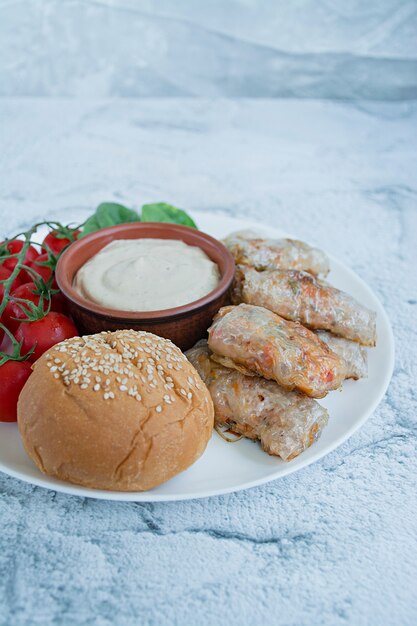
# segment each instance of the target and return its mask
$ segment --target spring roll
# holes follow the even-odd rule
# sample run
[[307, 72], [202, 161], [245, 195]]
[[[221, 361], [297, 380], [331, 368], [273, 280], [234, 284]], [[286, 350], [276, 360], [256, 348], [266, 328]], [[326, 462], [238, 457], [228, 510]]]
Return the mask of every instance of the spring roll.
[[243, 265], [253, 267], [258, 270], [287, 269], [305, 270], [313, 274], [326, 276], [329, 271], [329, 261], [325, 253], [318, 249], [314, 248], [303, 242], [291, 239], [264, 239], [249, 230], [230, 234], [223, 242], [232, 254], [237, 265]]
[[343, 359], [346, 369], [346, 378], [351, 378], [355, 380], [362, 378], [366, 378], [368, 375], [367, 352], [366, 348], [355, 342], [336, 336], [329, 332], [325, 331], [317, 331], [316, 334], [322, 341], [328, 345], [333, 352]]
[[214, 358], [228, 367], [233, 367], [245, 373], [250, 372], [275, 381], [286, 389], [296, 388], [309, 396], [319, 398], [324, 397], [329, 391], [339, 388], [345, 376], [345, 366], [343, 360], [338, 356], [312, 332], [298, 323], [288, 321], [263, 307], [241, 304], [240, 305], [223, 307], [215, 317], [212, 325], [209, 330], [209, 347], [215, 353]]
[[211, 359], [207, 341], [200, 342], [185, 354], [195, 367], [206, 384], [212, 397], [215, 410], [215, 424], [228, 427], [233, 432], [254, 440], [259, 440], [263, 449], [269, 454], [278, 456], [287, 461], [297, 456], [317, 440], [328, 421], [328, 411], [314, 400], [294, 391], [287, 391], [272, 381], [268, 381], [257, 376], [249, 377], [235, 370], [223, 367]]
[[242, 302], [267, 308], [288, 320], [297, 321], [311, 329], [328, 330], [335, 334], [367, 346], [374, 346], [376, 342], [376, 314], [358, 302], [354, 298], [306, 272], [294, 270], [272, 270], [259, 272], [252, 268], [241, 266], [237, 268], [232, 296], [235, 304]]

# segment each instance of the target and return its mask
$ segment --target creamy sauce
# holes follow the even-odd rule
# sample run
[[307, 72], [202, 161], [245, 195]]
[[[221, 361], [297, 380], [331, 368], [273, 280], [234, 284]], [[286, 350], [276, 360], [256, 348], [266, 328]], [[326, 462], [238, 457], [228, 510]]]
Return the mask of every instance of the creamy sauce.
[[122, 311], [158, 311], [184, 305], [203, 297], [218, 285], [220, 278], [218, 266], [198, 247], [190, 246], [179, 240], [149, 239], [117, 240], [110, 243], [79, 269], [74, 280], [74, 288], [85, 298], [102, 306]]

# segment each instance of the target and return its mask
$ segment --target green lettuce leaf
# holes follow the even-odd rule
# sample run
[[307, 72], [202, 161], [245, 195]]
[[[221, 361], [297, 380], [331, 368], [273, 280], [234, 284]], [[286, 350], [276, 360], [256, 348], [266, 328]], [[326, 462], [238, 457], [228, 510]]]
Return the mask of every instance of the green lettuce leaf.
[[142, 222], [165, 222], [178, 224], [196, 228], [197, 226], [193, 219], [183, 210], [166, 203], [155, 203], [151, 204], [145, 204], [142, 208], [141, 218]]
[[94, 213], [85, 223], [80, 238], [103, 228], [123, 223], [127, 223], [140, 221], [140, 218], [137, 212], [122, 205], [117, 203], [105, 202], [99, 205]]

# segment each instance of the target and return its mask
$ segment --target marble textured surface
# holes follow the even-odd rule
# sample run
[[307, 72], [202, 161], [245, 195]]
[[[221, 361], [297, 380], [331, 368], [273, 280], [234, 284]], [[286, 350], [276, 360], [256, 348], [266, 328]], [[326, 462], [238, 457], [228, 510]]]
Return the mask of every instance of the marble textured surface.
[[242, 215], [281, 227], [326, 248], [355, 269], [377, 292], [393, 321], [397, 350], [395, 373], [387, 396], [364, 427], [344, 445], [318, 463], [298, 473], [256, 489], [217, 498], [166, 504], [123, 504], [68, 497], [0, 475], [0, 626], [98, 625], [259, 626], [264, 625], [307, 626], [413, 626], [417, 621], [417, 508], [416, 485], [417, 455], [416, 409], [417, 215], [417, 105], [413, 103], [373, 103], [337, 104], [329, 102], [163, 99], [102, 101], [4, 99], [0, 103], [1, 139], [0, 231], [10, 231], [38, 217], [54, 215], [62, 217], [110, 198], [138, 206], [145, 201], [167, 200], [185, 208]]
[[369, 2], [358, 0], [209, 0], [72, 0], [44, 0], [26, 3], [21, 0], [0, 0], [0, 94], [12, 96], [80, 96], [97, 97], [182, 96], [309, 97], [354, 99], [361, 98], [398, 100], [417, 97], [417, 0], [376, 0]]

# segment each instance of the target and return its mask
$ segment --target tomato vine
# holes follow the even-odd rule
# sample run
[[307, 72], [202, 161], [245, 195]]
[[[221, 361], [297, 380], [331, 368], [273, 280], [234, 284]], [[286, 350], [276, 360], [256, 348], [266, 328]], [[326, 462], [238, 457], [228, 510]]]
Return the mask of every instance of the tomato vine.
[[[80, 226], [63, 225], [59, 222], [49, 221], [35, 223], [31, 228], [3, 241], [0, 245], [0, 267], [7, 259], [16, 259], [10, 274], [7, 278], [0, 279], [0, 284], [3, 288], [3, 294], [0, 303], [0, 328], [8, 338], [11, 344], [11, 354], [0, 351], [0, 366], [9, 360], [22, 361], [29, 359], [35, 349], [35, 345], [26, 353], [22, 355], [22, 342], [18, 342], [14, 336], [1, 320], [9, 302], [14, 302], [24, 313], [23, 318], [12, 318], [20, 323], [37, 321], [48, 315], [51, 309], [52, 296], [59, 293], [58, 289], [53, 289], [54, 272], [58, 258], [63, 251], [78, 235]], [[57, 239], [68, 240], [67, 244], [62, 248], [58, 254], [54, 254], [47, 244], [34, 241], [33, 237], [41, 226], [47, 226]], [[32, 281], [35, 287], [33, 294], [39, 297], [37, 304], [30, 300], [25, 298], [14, 297], [12, 292], [15, 281], [22, 276], [23, 271], [28, 281]], [[37, 263], [37, 258], [29, 265], [24, 261], [31, 246], [37, 246], [39, 250], [39, 256], [46, 254], [48, 259]], [[9, 251], [10, 244], [16, 240], [22, 241], [23, 245], [19, 251], [15, 253]], [[46, 281], [35, 268], [36, 266], [40, 268], [47, 267], [50, 271], [50, 278]]]

